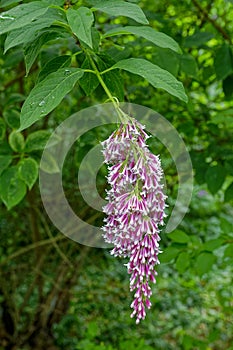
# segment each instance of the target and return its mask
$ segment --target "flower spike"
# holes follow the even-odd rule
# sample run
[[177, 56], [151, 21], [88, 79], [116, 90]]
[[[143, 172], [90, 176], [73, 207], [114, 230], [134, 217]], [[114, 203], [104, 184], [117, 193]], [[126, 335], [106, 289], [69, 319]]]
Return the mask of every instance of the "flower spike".
[[115, 256], [129, 258], [129, 262], [126, 264], [128, 272], [130, 275], [130, 292], [135, 291], [134, 298], [131, 307], [133, 310], [131, 317], [135, 316], [137, 325], [146, 315], [146, 308], [150, 310], [151, 304], [150, 299], [152, 292], [149, 283], [155, 283], [157, 273], [155, 270], [155, 265], [159, 264], [158, 255], [160, 253], [159, 246], [159, 226], [164, 224], [163, 220], [166, 216], [165, 211], [166, 206], [165, 201], [166, 197], [163, 192], [163, 186], [161, 182], [163, 174], [159, 157], [151, 153], [148, 148], [146, 141], [149, 137], [144, 130], [143, 126], [133, 118], [129, 118], [127, 124], [121, 124], [118, 129], [111, 134], [109, 138], [102, 143], [105, 161], [108, 165], [108, 182], [111, 187], [107, 192], [107, 197], [108, 203], [103, 209], [107, 216], [104, 220], [105, 224], [102, 228], [105, 241], [114, 245], [111, 254]]

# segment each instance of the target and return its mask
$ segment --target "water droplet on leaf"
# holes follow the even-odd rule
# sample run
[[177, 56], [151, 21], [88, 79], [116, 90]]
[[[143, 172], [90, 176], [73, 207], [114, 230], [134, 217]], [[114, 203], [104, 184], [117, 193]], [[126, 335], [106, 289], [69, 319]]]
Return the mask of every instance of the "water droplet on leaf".
[[72, 72], [68, 69], [66, 69], [64, 73], [64, 75], [70, 75], [71, 73]]
[[39, 103], [39, 107], [42, 107], [45, 103], [45, 101], [43, 100]]

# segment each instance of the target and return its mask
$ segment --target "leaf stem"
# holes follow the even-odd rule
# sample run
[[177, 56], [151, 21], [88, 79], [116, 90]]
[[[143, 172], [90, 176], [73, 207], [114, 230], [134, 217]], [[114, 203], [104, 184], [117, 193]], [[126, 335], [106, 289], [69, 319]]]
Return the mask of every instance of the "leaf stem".
[[83, 69], [83, 71], [87, 73], [91, 73], [95, 74], [97, 73], [93, 70], [89, 69]]
[[111, 67], [99, 73], [102, 75], [114, 69], [117, 69], [114, 67], [115, 68]]
[[[112, 102], [115, 109], [121, 121], [124, 123], [128, 120], [127, 115], [120, 109], [119, 104], [119, 103], [116, 97], [113, 96], [105, 83], [101, 75], [104, 72], [100, 73], [91, 55], [88, 51], [84, 49], [90, 61], [91, 65], [93, 68], [94, 72], [96, 75], [109, 100]], [[111, 68], [110, 68], [107, 70], [105, 71], [111, 70]], [[91, 72], [93, 72], [92, 70]]]

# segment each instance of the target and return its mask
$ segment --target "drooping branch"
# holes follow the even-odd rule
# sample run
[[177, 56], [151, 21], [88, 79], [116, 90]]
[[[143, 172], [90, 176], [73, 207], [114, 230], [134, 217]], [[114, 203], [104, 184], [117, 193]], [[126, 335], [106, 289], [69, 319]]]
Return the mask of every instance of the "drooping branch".
[[231, 43], [231, 39], [230, 35], [226, 32], [224, 28], [219, 25], [216, 21], [217, 20], [212, 19], [209, 15], [208, 11], [200, 5], [198, 1], [196, 0], [192, 0], [192, 1], [194, 5], [204, 17], [207, 21], [213, 25], [213, 26], [223, 37], [225, 39], [230, 43]]
[[60, 233], [59, 235], [53, 238], [49, 239], [41, 240], [37, 242], [30, 244], [18, 250], [10, 255], [0, 262], [0, 266], [6, 265], [8, 262], [28, 252], [37, 248], [38, 247], [40, 247], [52, 244], [55, 242], [66, 239], [68, 238]]

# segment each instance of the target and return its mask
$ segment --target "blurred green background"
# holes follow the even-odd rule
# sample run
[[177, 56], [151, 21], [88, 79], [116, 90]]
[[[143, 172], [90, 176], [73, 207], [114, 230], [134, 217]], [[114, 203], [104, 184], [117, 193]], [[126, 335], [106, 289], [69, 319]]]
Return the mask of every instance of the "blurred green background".
[[[189, 151], [193, 163], [195, 184], [189, 210], [179, 227], [169, 235], [161, 231], [161, 264], [158, 268], [157, 284], [153, 286], [152, 307], [145, 320], [138, 325], [130, 317], [130, 305], [132, 298], [129, 291], [129, 277], [124, 266], [125, 261], [111, 257], [108, 250], [86, 247], [70, 240], [57, 231], [45, 213], [40, 197], [38, 181], [19, 204], [7, 210], [4, 204], [0, 202], [0, 349], [97, 350], [178, 350], [233, 350], [232, 288], [233, 236], [233, 55], [232, 47], [233, 23], [233, 0], [157, 0], [136, 1], [144, 11], [152, 27], [169, 35], [179, 43], [183, 52], [181, 56], [168, 49], [159, 48], [138, 37], [130, 35], [114, 37], [110, 40], [103, 41], [101, 50], [113, 60], [134, 57], [145, 58], [167, 70], [183, 82], [189, 100], [187, 105], [160, 89], [156, 90], [137, 75], [123, 73], [121, 78], [109, 82], [112, 93], [122, 100], [150, 107], [168, 119], [181, 135]], [[42, 47], [29, 76], [25, 77], [22, 46], [17, 46], [3, 55], [5, 34], [0, 39], [0, 173], [4, 165], [1, 157], [13, 151], [16, 163], [21, 156], [22, 139], [12, 144], [9, 140], [10, 133], [19, 127], [19, 113], [22, 103], [32, 88], [44, 64], [58, 55], [70, 54], [74, 49], [75, 44], [72, 38], [62, 38]], [[102, 225], [103, 215], [90, 208], [83, 200], [77, 184], [77, 173], [82, 160], [87, 152], [110, 134], [111, 128], [97, 128], [82, 136], [70, 151], [63, 168], [63, 183], [66, 196], [75, 212], [84, 220], [88, 220], [98, 226]], [[63, 120], [79, 110], [106, 100], [106, 96], [100, 87], [87, 96], [84, 87], [76, 86], [50, 115], [23, 132], [24, 140], [33, 132], [44, 130], [45, 140]], [[155, 154], [160, 154], [165, 174], [170, 215], [177, 194], [178, 178], [175, 166], [169, 154], [153, 136], [148, 143]], [[123, 17], [116, 18], [97, 13], [97, 29], [104, 32], [117, 25], [135, 25], [134, 21]], [[103, 165], [98, 174], [97, 186], [99, 192], [104, 198], [106, 169]], [[42, 149], [36, 149], [30, 154], [39, 163]], [[0, 11], [8, 9], [14, 2], [1, 1]], [[77, 55], [77, 65], [83, 57]]]

